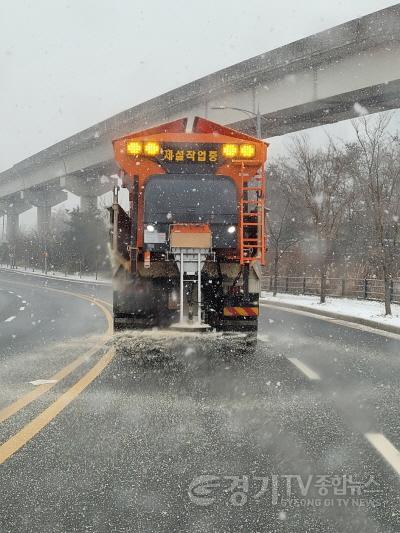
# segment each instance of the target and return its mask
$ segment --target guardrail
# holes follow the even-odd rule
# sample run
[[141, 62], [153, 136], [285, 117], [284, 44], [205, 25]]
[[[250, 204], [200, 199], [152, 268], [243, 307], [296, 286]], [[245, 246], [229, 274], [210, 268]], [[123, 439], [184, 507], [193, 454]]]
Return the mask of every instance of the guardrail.
[[[336, 297], [345, 297], [370, 300], [384, 301], [384, 281], [379, 279], [371, 278], [326, 278], [326, 295]], [[281, 276], [277, 278], [277, 293], [288, 293], [302, 295], [319, 295], [321, 289], [320, 278], [307, 276], [299, 277]], [[400, 303], [400, 279], [392, 279], [390, 286], [390, 295], [392, 303]], [[262, 290], [273, 291], [274, 281], [274, 276], [266, 275], [262, 277]]]

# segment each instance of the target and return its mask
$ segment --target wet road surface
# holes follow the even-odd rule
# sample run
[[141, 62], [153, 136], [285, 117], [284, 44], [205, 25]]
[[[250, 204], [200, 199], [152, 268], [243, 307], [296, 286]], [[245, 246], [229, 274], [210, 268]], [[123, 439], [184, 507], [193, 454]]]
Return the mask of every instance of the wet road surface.
[[[400, 339], [277, 309], [263, 308], [258, 343], [254, 352], [238, 337], [179, 335], [175, 333], [118, 334], [113, 342], [107, 339], [107, 315], [92, 301], [76, 296], [93, 297], [104, 307], [111, 297], [110, 288], [51, 281], [45, 286], [43, 280], [0, 273], [0, 412], [10, 415], [1, 422], [0, 473], [0, 532], [111, 532], [209, 532], [263, 531], [385, 532], [400, 531], [400, 426], [399, 415]], [[50, 378], [81, 356], [82, 363], [52, 384], [32, 385], [29, 381]], [[39, 387], [50, 387], [37, 397], [11, 414], [10, 407]], [[27, 301], [25, 310], [19, 312], [19, 299]], [[12, 442], [16, 452], [7, 455]]]

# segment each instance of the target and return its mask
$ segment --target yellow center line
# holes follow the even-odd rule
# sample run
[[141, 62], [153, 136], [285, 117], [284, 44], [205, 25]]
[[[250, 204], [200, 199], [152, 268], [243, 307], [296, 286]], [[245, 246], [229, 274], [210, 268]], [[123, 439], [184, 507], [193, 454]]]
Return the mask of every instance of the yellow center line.
[[98, 376], [111, 361], [115, 354], [115, 349], [110, 349], [87, 373], [48, 407], [9, 439], [0, 446], [0, 464], [3, 464], [6, 460], [27, 443], [46, 426], [66, 407]]
[[[113, 319], [111, 314], [106, 307], [103, 306], [99, 299], [94, 299], [85, 295], [79, 294], [73, 292], [52, 288], [45, 287], [50, 290], [74, 296], [94, 304], [101, 309], [107, 320], [107, 330], [96, 345], [77, 358], [60, 370], [49, 379], [58, 382], [66, 377], [86, 361], [90, 357], [100, 349], [111, 336], [113, 331]], [[54, 387], [57, 383], [50, 383], [41, 385], [18, 399], [0, 411], [0, 423], [5, 421], [10, 417], [15, 414]]]
[[113, 304], [110, 302], [100, 298], [96, 297], [94, 297], [93, 300], [96, 301], [100, 302], [110, 307], [111, 308], [113, 308]]

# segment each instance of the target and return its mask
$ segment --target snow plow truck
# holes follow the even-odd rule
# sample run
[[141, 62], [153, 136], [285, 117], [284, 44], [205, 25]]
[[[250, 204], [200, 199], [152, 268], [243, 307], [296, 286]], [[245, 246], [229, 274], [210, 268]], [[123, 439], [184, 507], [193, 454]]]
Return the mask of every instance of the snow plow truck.
[[122, 209], [118, 199], [119, 187], [114, 188], [113, 204], [110, 209], [111, 227], [110, 235], [113, 270], [113, 301], [115, 329], [166, 327], [227, 331], [257, 332], [261, 283], [261, 266], [265, 264], [266, 239], [265, 222], [265, 166], [268, 143], [197, 116], [193, 122], [192, 131], [188, 132], [185, 118], [126, 135], [113, 141], [115, 159], [121, 170], [122, 186], [129, 190], [129, 211]]

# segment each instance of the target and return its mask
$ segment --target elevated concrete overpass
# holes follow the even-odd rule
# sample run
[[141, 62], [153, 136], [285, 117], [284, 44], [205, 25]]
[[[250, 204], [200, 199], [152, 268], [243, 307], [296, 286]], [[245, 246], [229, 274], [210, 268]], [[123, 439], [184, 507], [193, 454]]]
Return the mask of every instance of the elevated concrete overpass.
[[[113, 159], [111, 140], [122, 134], [181, 117], [200, 115], [249, 133], [255, 134], [255, 120], [238, 111], [211, 109], [219, 106], [245, 108], [255, 112], [260, 109], [262, 134], [264, 138], [331, 123], [357, 116], [353, 105], [357, 102], [373, 113], [400, 107], [400, 3], [396, 5], [340, 25], [236, 64], [161, 95], [103, 121], [20, 162], [0, 174], [0, 207], [13, 225], [17, 225], [18, 213], [13, 207], [20, 198], [29, 198], [24, 192], [33, 189], [47, 195], [47, 188], [72, 190], [83, 198], [82, 208], [95, 205], [96, 196], [112, 186], [112, 180], [107, 182], [107, 178], [117, 171]], [[47, 200], [46, 207], [57, 204], [57, 198]], [[97, 186], [102, 176], [102, 187]]]

